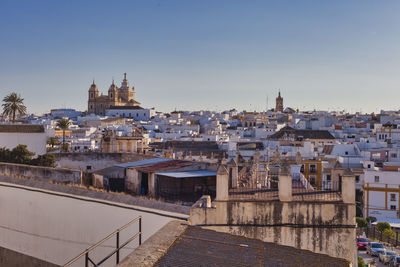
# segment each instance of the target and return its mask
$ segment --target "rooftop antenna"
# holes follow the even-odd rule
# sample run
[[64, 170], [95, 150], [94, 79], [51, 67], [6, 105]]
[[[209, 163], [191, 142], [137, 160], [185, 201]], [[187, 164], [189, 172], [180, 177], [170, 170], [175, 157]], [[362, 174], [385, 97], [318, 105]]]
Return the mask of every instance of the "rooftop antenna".
[[265, 112], [267, 113], [268, 109], [268, 94], [266, 94], [266, 108]]

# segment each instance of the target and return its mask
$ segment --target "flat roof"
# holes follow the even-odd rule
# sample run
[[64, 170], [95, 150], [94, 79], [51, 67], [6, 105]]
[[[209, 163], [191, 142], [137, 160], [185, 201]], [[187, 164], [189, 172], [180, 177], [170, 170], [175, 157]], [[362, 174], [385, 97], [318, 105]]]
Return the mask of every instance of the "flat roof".
[[193, 171], [175, 172], [157, 172], [154, 174], [175, 178], [192, 178], [201, 177], [212, 176], [216, 176], [216, 172], [215, 171], [201, 170], [199, 171]]
[[3, 133], [44, 133], [45, 131], [44, 127], [43, 125], [25, 124], [10, 124], [4, 125], [6, 124], [0, 124], [0, 132]]

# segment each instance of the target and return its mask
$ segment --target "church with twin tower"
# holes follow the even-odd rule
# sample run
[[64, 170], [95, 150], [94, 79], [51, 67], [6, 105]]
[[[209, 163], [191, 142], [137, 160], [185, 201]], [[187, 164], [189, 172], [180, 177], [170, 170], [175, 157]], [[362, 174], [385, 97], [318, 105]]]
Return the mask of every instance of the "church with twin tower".
[[124, 73], [124, 78], [119, 88], [114, 83], [114, 79], [108, 90], [108, 94], [104, 96], [102, 92], [99, 96], [99, 91], [94, 81], [90, 87], [88, 93], [88, 113], [91, 114], [101, 115], [105, 115], [108, 110], [112, 107], [139, 107], [140, 103], [135, 100], [135, 87], [130, 87], [126, 77], [126, 73]]

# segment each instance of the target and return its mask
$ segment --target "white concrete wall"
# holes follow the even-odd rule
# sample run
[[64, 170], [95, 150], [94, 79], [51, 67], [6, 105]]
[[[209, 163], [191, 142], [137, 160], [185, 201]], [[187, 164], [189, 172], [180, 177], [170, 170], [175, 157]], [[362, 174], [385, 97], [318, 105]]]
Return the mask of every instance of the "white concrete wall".
[[[366, 196], [367, 192], [364, 192], [364, 201], [365, 199], [364, 208], [364, 216], [367, 216], [366, 208], [368, 207], [368, 215], [375, 217], [379, 220], [379, 219], [390, 218], [398, 218], [398, 212], [400, 208], [399, 203], [399, 194], [396, 192], [388, 192], [386, 196], [387, 196], [387, 210], [385, 204], [385, 192], [379, 191], [372, 191], [372, 190], [368, 192], [368, 197]], [[386, 188], [398, 190], [400, 185], [400, 172], [392, 171], [374, 171], [366, 170], [364, 176], [364, 185], [368, 185], [369, 187]], [[395, 201], [391, 201], [391, 193], [396, 195]], [[375, 176], [379, 176], [379, 182], [375, 182]], [[390, 209], [392, 205], [396, 207], [395, 211]]]
[[[18, 188], [6, 187], [7, 183], [0, 183], [0, 246], [60, 265], [67, 263], [71, 259], [115, 230], [139, 215], [143, 215], [143, 242], [173, 218], [130, 209], [65, 197], [68, 194], [56, 193], [64, 196], [58, 196], [41, 192], [35, 192], [24, 189], [30, 187], [17, 186]], [[115, 242], [115, 238], [106, 243], [109, 247], [99, 247], [94, 254], [96, 260], [100, 260], [100, 255], [105, 255], [112, 251]], [[121, 243], [137, 232], [138, 223], [129, 228], [121, 234]], [[137, 246], [137, 239], [127, 246], [131, 249], [126, 249], [122, 252], [121, 260]], [[158, 210], [152, 210], [168, 215], [187, 216]], [[115, 266], [115, 257], [111, 261], [104, 266]], [[74, 266], [84, 266], [82, 260]], [[152, 211], [148, 208], [135, 207], [148, 211]], [[78, 197], [78, 198], [91, 200], [90, 198]], [[134, 207], [125, 204], [125, 207]]]
[[12, 149], [20, 144], [26, 145], [28, 150], [35, 153], [35, 156], [45, 154], [46, 152], [46, 144], [48, 135], [45, 131], [44, 133], [0, 133], [0, 147], [5, 147], [11, 150]]

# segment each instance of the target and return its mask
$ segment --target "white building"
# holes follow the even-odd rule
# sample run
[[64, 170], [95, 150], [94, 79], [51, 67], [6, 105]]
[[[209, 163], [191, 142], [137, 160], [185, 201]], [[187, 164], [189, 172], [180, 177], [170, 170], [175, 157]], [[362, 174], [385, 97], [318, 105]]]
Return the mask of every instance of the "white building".
[[364, 217], [372, 216], [377, 218], [379, 220], [386, 218], [400, 218], [399, 214], [400, 204], [400, 171], [391, 171], [394, 169], [399, 169], [400, 165], [396, 167], [392, 165], [389, 166], [384, 166], [384, 170], [366, 170], [364, 176], [364, 204], [363, 211]]
[[145, 109], [141, 107], [137, 106], [114, 106], [110, 107], [106, 114], [106, 116], [112, 117], [116, 117], [131, 118], [137, 121], [147, 121], [149, 120], [156, 115], [156, 111], [153, 109]]

